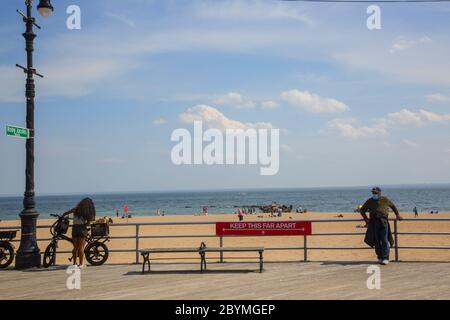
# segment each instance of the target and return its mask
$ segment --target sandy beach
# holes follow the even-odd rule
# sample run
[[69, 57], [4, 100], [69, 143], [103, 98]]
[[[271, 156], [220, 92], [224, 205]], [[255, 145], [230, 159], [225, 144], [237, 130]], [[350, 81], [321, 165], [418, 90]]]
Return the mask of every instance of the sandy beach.
[[[130, 218], [128, 225], [124, 219], [113, 218], [114, 223], [110, 229], [112, 237], [134, 236], [137, 228], [131, 223], [169, 222], [203, 222], [238, 221], [237, 216], [229, 214], [205, 216], [185, 215], [155, 216], [142, 216]], [[230, 237], [224, 238], [224, 246], [262, 246], [266, 248], [277, 247], [303, 247], [303, 236], [283, 236], [267, 237]], [[175, 235], [215, 235], [215, 225], [191, 225], [171, 225], [139, 226], [140, 235], [150, 236]], [[307, 257], [311, 261], [369, 261], [374, 259], [374, 250], [310, 250]], [[343, 213], [343, 218], [336, 217], [341, 213], [324, 213], [310, 212], [305, 214], [293, 213], [286, 213], [280, 218], [273, 218], [266, 214], [246, 215], [243, 221], [268, 221], [321, 220], [331, 219], [337, 221], [345, 219], [359, 219], [360, 215], [356, 213]], [[216, 237], [193, 237], [189, 238], [160, 238], [140, 239], [139, 248], [166, 247], [197, 247], [202, 240], [209, 246], [218, 246], [220, 240]], [[367, 247], [363, 242], [363, 235], [347, 235], [343, 236], [308, 236], [308, 247]], [[450, 261], [450, 252], [446, 250], [420, 250], [400, 249], [400, 261]], [[399, 235], [399, 246], [450, 246], [450, 236], [438, 235]], [[400, 221], [399, 226], [399, 232], [450, 232], [450, 222], [426, 221]], [[313, 234], [331, 232], [365, 232], [366, 229], [359, 228], [363, 222], [313, 222]], [[265, 251], [265, 261], [298, 261], [303, 259], [303, 250]], [[135, 263], [135, 252], [111, 252], [108, 263]], [[131, 239], [112, 239], [107, 244], [109, 248], [114, 250], [135, 249], [135, 238]], [[450, 218], [450, 212], [443, 212], [438, 214], [420, 213], [419, 218]], [[38, 238], [50, 238], [50, 233], [48, 228], [38, 228]], [[1, 227], [19, 226], [19, 220], [9, 220], [0, 222]], [[59, 254], [57, 258], [57, 264], [69, 264], [68, 254]], [[59, 250], [70, 250], [71, 246], [68, 242], [60, 241]], [[47, 219], [38, 219], [38, 226], [49, 225], [54, 221]], [[195, 255], [179, 255], [175, 257], [184, 259], [180, 261], [190, 261]], [[227, 254], [225, 260], [233, 261], [233, 258], [239, 260], [239, 255]], [[40, 250], [44, 251], [49, 241], [39, 241]], [[413, 219], [413, 212], [402, 212], [402, 217]], [[175, 256], [164, 255], [160, 257], [165, 261]], [[21, 238], [19, 232], [16, 240]], [[15, 242], [16, 250], [19, 242]], [[392, 249], [391, 255], [393, 259], [394, 254]]]

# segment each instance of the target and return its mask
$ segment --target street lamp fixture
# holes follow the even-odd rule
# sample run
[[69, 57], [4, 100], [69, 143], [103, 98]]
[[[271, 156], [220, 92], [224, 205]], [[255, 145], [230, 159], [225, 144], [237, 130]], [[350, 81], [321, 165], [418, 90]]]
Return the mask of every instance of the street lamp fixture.
[[38, 11], [44, 18], [48, 18], [53, 12], [53, 7], [51, 4], [50, 0], [40, 0], [40, 1], [37, 7]]
[[[19, 216], [21, 220], [21, 238], [19, 248], [17, 252], [15, 265], [16, 269], [24, 269], [34, 267], [39, 267], [41, 264], [41, 256], [36, 237], [36, 229], [37, 219], [39, 215], [36, 209], [35, 197], [34, 170], [34, 104], [35, 92], [34, 75], [42, 77], [33, 66], [33, 62], [34, 40], [36, 36], [33, 30], [34, 25], [39, 29], [32, 14], [32, 4], [33, 0], [25, 0], [26, 9], [26, 15], [17, 9], [17, 11], [22, 17], [26, 27], [23, 37], [25, 38], [25, 50], [27, 54], [27, 63], [26, 67], [16, 64], [26, 75], [25, 95], [26, 97], [26, 128], [31, 132], [26, 142], [26, 150], [25, 189], [23, 203], [23, 209]], [[43, 17], [47, 17], [52, 14], [53, 8], [49, 0], [40, 0], [37, 9]]]

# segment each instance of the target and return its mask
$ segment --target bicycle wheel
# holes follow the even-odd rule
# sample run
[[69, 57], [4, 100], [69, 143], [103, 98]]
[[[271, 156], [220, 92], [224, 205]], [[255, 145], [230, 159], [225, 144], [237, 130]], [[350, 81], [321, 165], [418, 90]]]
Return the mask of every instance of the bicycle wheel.
[[98, 266], [103, 264], [107, 261], [109, 254], [109, 250], [105, 244], [100, 242], [91, 242], [85, 249], [85, 255], [86, 259], [90, 264], [94, 266]]
[[55, 264], [56, 260], [56, 243], [52, 242], [47, 247], [44, 253], [43, 262], [43, 266], [46, 268], [50, 267], [50, 266]]
[[13, 262], [14, 258], [14, 250], [10, 243], [4, 242], [5, 243], [0, 243], [0, 269], [6, 268]]

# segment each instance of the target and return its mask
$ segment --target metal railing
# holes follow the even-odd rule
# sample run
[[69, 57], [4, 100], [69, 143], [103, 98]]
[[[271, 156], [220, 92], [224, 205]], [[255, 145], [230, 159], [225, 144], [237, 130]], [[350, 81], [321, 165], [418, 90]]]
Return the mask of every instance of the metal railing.
[[[220, 247], [224, 247], [224, 238], [235, 238], [239, 237], [250, 238], [256, 238], [261, 236], [219, 236], [215, 234], [191, 234], [169, 235], [141, 235], [140, 226], [160, 226], [193, 225], [215, 225], [216, 222], [149, 222], [147, 223], [122, 223], [112, 224], [109, 226], [114, 228], [127, 227], [134, 227], [135, 231], [135, 235], [123, 236], [110, 236], [110, 240], [119, 239], [135, 239], [135, 244], [134, 248], [126, 249], [111, 249], [110, 252], [135, 252], [135, 263], [139, 263], [140, 249], [140, 239], [187, 238], [218, 238]], [[289, 236], [292, 237], [303, 237], [303, 246], [297, 247], [265, 247], [265, 251], [290, 250], [303, 250], [303, 261], [308, 262], [308, 252], [311, 250], [362, 250], [373, 249], [369, 246], [359, 247], [308, 247], [308, 237], [327, 236], [364, 236], [366, 232], [327, 232], [325, 233], [312, 233], [311, 235], [297, 236]], [[415, 235], [438, 236], [450, 236], [450, 232], [399, 232], [398, 220], [390, 219], [394, 224], [393, 234], [395, 243], [393, 248], [395, 253], [395, 261], [399, 261], [399, 249], [406, 249], [450, 250], [450, 246], [399, 246], [399, 235]], [[291, 220], [288, 222], [310, 222], [314, 224], [327, 223], [365, 222], [359, 219], [322, 219], [320, 220]], [[427, 221], [436, 222], [450, 222], [450, 218], [417, 218], [415, 219], [407, 219], [401, 220], [407, 222], [423, 222]], [[20, 229], [19, 225], [10, 227], [0, 227], [0, 230], [11, 229]], [[51, 238], [38, 238], [37, 241], [51, 241]], [[50, 225], [37, 226], [38, 229], [50, 228]], [[224, 262], [224, 258], [223, 253], [220, 253], [220, 263]], [[69, 251], [57, 251], [60, 253], [72, 253]], [[19, 242], [17, 238], [10, 242]]]

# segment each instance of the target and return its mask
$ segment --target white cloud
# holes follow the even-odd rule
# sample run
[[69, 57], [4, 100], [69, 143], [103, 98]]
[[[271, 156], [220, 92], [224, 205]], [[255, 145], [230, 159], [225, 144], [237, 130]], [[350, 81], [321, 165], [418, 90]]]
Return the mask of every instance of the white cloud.
[[232, 129], [244, 129], [255, 128], [253, 129], [262, 128], [273, 128], [272, 124], [266, 122], [246, 123], [231, 119], [227, 117], [221, 112], [217, 109], [213, 107], [203, 104], [194, 106], [188, 109], [184, 112], [179, 115], [179, 120], [183, 123], [192, 123], [195, 121], [202, 121], [207, 127], [221, 130]]
[[286, 101], [290, 104], [304, 111], [314, 113], [335, 113], [348, 111], [349, 107], [344, 103], [334, 99], [330, 98], [325, 98], [313, 93], [306, 91], [301, 91], [294, 89], [295, 90], [286, 91], [281, 94], [282, 99]]
[[166, 123], [166, 120], [162, 118], [157, 119], [153, 120], [152, 124], [153, 123], [155, 125], [161, 125]]
[[0, 102], [25, 102], [25, 80], [26, 76], [23, 71], [17, 68], [6, 66], [0, 66]]
[[388, 114], [387, 120], [389, 124], [410, 125], [422, 126], [428, 123], [439, 122], [445, 122], [450, 121], [450, 114], [439, 114], [428, 111], [422, 109], [417, 112], [413, 112], [406, 109], [403, 109], [398, 112]]
[[356, 71], [365, 71], [373, 73], [373, 75], [380, 75], [388, 81], [393, 83], [397, 82], [429, 85], [450, 86], [450, 77], [447, 76], [450, 72], [450, 62], [448, 58], [449, 47], [449, 35], [440, 31], [433, 32], [432, 37], [432, 41], [424, 37], [418, 36], [411, 33], [408, 39], [420, 39], [418, 40], [412, 40], [400, 41], [385, 35], [377, 39], [364, 37], [364, 35], [356, 33], [350, 29], [349, 33], [360, 40], [352, 44], [348, 42], [343, 46], [331, 51], [330, 56], [335, 58], [339, 62], [347, 66]]
[[392, 124], [407, 125], [415, 125], [419, 126], [422, 125], [422, 120], [419, 114], [408, 110], [406, 109], [401, 109], [399, 112], [389, 113], [387, 119], [388, 122]]
[[397, 39], [391, 47], [389, 51], [392, 55], [393, 54], [397, 52], [406, 50], [417, 46], [422, 44], [431, 42], [431, 38], [425, 36], [418, 39], [415, 39], [409, 40], [405, 38], [401, 38]]
[[439, 93], [435, 93], [433, 94], [429, 94], [425, 96], [426, 99], [431, 102], [448, 102], [450, 101], [450, 97], [446, 96], [446, 95]]
[[419, 146], [418, 145], [416, 142], [406, 139], [404, 139], [402, 140], [403, 144], [404, 144], [409, 147], [411, 148], [415, 148]]
[[126, 161], [121, 159], [115, 158], [107, 158], [105, 159], [101, 159], [97, 161], [97, 164], [106, 165], [118, 165], [126, 163], [124, 162]]
[[264, 109], [275, 109], [279, 107], [279, 104], [277, 102], [270, 100], [266, 101], [261, 102], [261, 107]]
[[339, 132], [341, 136], [345, 137], [354, 138], [366, 137], [368, 136], [383, 135], [387, 134], [387, 130], [383, 123], [380, 122], [376, 123], [372, 126], [358, 126], [356, 123], [358, 122], [354, 119], [335, 119], [328, 122], [328, 128], [333, 129]]
[[292, 150], [292, 149], [289, 145], [285, 144], [281, 144], [280, 146], [281, 150], [282, 150], [286, 152], [291, 152]]
[[45, 97], [52, 96], [57, 96], [76, 97], [88, 95], [96, 91], [101, 83], [117, 76], [121, 74], [123, 65], [127, 65], [131, 67], [127, 62], [119, 59], [99, 57], [89, 59], [82, 57], [77, 58], [73, 56], [50, 64], [42, 66], [42, 71], [46, 77], [36, 84], [40, 94]]
[[225, 106], [232, 106], [238, 108], [251, 108], [255, 107], [255, 103], [251, 100], [244, 98], [240, 93], [236, 92], [230, 92], [226, 94], [218, 96], [211, 101], [215, 104]]
[[115, 13], [109, 12], [105, 12], [105, 15], [131, 27], [135, 28], [136, 26], [135, 22], [128, 18], [123, 15]]
[[[386, 118], [373, 119], [373, 126], [356, 126], [356, 119], [335, 119], [328, 122], [327, 127], [339, 132], [341, 136], [355, 138], [365, 137], [375, 135], [383, 135], [387, 134], [389, 128], [393, 126], [406, 126], [411, 125], [418, 126], [422, 126], [429, 123], [442, 123], [450, 121], [450, 114], [439, 114], [428, 111], [422, 109], [417, 112], [414, 112], [407, 109], [401, 109], [399, 112], [389, 113]], [[414, 142], [404, 140], [403, 142], [409, 146], [413, 146]]]
[[[311, 26], [307, 25], [300, 34], [294, 20], [302, 20], [303, 11], [293, 4], [280, 4], [269, 1], [198, 1], [184, 7], [180, 5], [160, 17], [155, 13], [147, 20], [139, 20], [143, 28], [124, 28], [119, 24], [101, 24], [88, 33], [67, 33], [49, 40], [40, 56], [51, 62], [46, 66], [40, 64], [39, 70], [46, 75], [50, 75], [45, 69], [55, 69], [51, 74], [53, 81], [48, 77], [43, 81], [49, 83], [46, 89], [40, 93], [53, 96], [80, 96], [99, 91], [105, 86], [117, 88], [122, 95], [136, 96], [122, 87], [123, 75], [129, 75], [134, 86], [143, 84], [142, 79], [136, 79], [130, 64], [144, 62], [155, 54], [170, 52], [233, 53], [253, 53], [263, 52], [271, 56], [286, 56], [298, 58], [315, 59], [357, 68], [358, 71], [368, 69], [374, 72], [397, 76], [407, 80], [450, 85], [449, 77], [450, 67], [447, 56], [448, 48], [448, 36], [445, 34], [439, 38], [433, 34], [432, 48], [424, 52], [418, 52], [421, 56], [411, 56], [409, 61], [400, 55], [389, 55], [388, 50], [394, 40], [384, 40], [380, 43], [340, 24], [335, 25], [325, 24]], [[90, 80], [97, 71], [91, 67], [103, 63], [105, 58], [110, 61], [107, 70], [103, 67], [96, 79]], [[223, 15], [224, 21], [213, 23], [201, 21], [201, 17], [217, 18]], [[227, 18], [232, 19], [248, 19], [251, 23], [242, 24], [228, 23]], [[272, 26], [253, 20], [274, 21]], [[107, 12], [112, 16], [117, 15], [123, 18], [120, 11], [116, 13]], [[142, 19], [143, 13], [136, 13], [136, 19]], [[174, 18], [180, 24], [172, 24]], [[83, 70], [82, 74], [77, 72], [76, 68]], [[384, 46], [387, 50], [376, 50]], [[336, 37], [343, 34], [347, 36]]]
[[424, 122], [446, 122], [450, 121], [450, 114], [439, 114], [424, 110], [419, 110], [419, 113]]
[[304, 23], [311, 24], [312, 20], [298, 7], [294, 7], [284, 3], [276, 3], [258, 0], [245, 1], [237, 0], [226, 0], [224, 1], [204, 1], [196, 2], [196, 14], [199, 18], [219, 20], [235, 21], [236, 20], [241, 21], [262, 22], [266, 23], [272, 21], [299, 21]]

